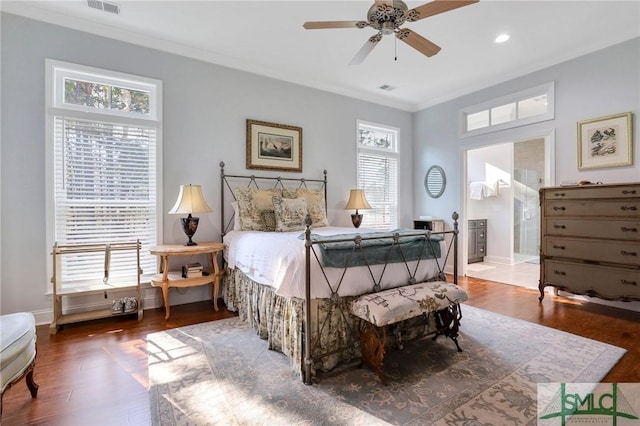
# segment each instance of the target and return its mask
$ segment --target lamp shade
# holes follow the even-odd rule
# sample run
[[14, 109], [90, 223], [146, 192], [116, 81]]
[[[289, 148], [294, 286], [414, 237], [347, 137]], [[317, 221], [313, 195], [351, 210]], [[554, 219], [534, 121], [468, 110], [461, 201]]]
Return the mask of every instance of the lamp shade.
[[372, 208], [368, 202], [362, 189], [350, 189], [350, 196], [348, 201], [344, 209], [370, 209]]
[[172, 214], [210, 213], [212, 210], [203, 197], [201, 187], [200, 185], [190, 185], [181, 185], [178, 197], [176, 202], [172, 209], [167, 213]]

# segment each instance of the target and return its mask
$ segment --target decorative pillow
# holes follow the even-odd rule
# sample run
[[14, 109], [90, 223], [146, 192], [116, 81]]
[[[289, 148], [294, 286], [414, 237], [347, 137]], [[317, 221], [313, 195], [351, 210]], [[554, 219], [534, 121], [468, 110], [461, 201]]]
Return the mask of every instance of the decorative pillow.
[[276, 189], [260, 190], [252, 188], [239, 188], [235, 190], [235, 195], [238, 202], [238, 206], [241, 225], [241, 229], [245, 231], [265, 231], [264, 223], [261, 218], [261, 211], [268, 210], [273, 210], [273, 206], [272, 197], [281, 195], [281, 189]]
[[260, 214], [262, 223], [265, 231], [271, 232], [276, 230], [276, 219], [274, 210], [264, 210], [260, 212]]
[[320, 227], [329, 226], [329, 222], [327, 218], [325, 204], [325, 196], [323, 190], [313, 190], [306, 188], [284, 188], [282, 192], [283, 198], [304, 198], [307, 202], [307, 207], [312, 220], [312, 226], [315, 228]]
[[276, 223], [276, 231], [281, 232], [303, 230], [305, 229], [304, 220], [308, 212], [307, 203], [306, 199], [302, 198], [291, 199], [274, 196], [272, 200], [274, 208]]

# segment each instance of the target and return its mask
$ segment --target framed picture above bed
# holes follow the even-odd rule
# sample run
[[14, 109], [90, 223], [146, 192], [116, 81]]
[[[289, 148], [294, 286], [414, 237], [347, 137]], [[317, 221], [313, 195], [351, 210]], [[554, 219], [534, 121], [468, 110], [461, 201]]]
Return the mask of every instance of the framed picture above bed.
[[246, 126], [247, 139], [246, 144], [246, 169], [275, 170], [298, 172], [302, 172], [302, 128], [293, 126], [246, 119]]
[[632, 112], [627, 112], [621, 114], [587, 120], [578, 122], [578, 166], [580, 170], [586, 169], [632, 165]]

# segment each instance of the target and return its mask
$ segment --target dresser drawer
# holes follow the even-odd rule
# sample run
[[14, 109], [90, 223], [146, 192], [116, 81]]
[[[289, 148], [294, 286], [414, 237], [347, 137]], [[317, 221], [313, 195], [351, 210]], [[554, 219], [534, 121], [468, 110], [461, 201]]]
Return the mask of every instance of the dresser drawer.
[[622, 200], [619, 199], [613, 200], [556, 200], [545, 202], [544, 212], [547, 217], [552, 216], [590, 216], [603, 217], [601, 216], [616, 217], [640, 218], [640, 198], [636, 199]]
[[570, 292], [611, 299], [640, 298], [640, 269], [627, 269], [596, 265], [592, 265], [551, 260], [545, 260], [544, 265], [544, 283]]
[[469, 229], [473, 229], [482, 228], [486, 229], [486, 220], [476, 219], [472, 220], [470, 220], [468, 221], [468, 225]]
[[636, 266], [640, 267], [640, 241], [617, 241], [573, 238], [553, 237], [544, 237], [543, 254], [547, 256], [557, 257], [572, 258], [583, 260], [610, 263], [617, 263], [632, 266]]
[[601, 185], [587, 186], [565, 187], [545, 188], [543, 192], [543, 200], [581, 199], [604, 198], [636, 198], [640, 197], [640, 187], [637, 185]]
[[608, 220], [586, 219], [573, 219], [553, 218], [544, 218], [544, 235], [553, 236], [580, 237], [586, 237], [606, 239], [631, 240], [640, 240], [640, 220]]

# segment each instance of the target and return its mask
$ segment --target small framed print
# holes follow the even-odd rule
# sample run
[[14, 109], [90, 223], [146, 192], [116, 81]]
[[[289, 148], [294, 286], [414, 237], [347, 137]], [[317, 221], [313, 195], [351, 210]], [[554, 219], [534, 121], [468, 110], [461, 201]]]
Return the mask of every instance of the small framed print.
[[247, 137], [246, 144], [246, 169], [275, 170], [298, 172], [302, 172], [302, 128], [293, 126], [246, 119], [246, 127]]
[[578, 166], [579, 170], [598, 168], [625, 166], [632, 165], [632, 112], [620, 114], [577, 122], [578, 138]]

